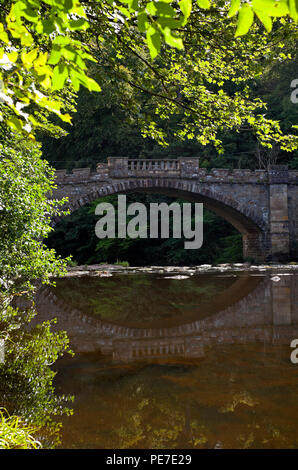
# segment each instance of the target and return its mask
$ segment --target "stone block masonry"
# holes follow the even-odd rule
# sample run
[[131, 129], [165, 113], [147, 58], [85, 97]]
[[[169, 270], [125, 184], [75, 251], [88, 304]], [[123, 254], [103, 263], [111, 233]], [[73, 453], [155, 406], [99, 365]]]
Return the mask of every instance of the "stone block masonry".
[[[298, 258], [298, 171], [290, 170], [284, 165], [273, 165], [266, 170], [226, 169], [213, 169], [209, 171], [199, 167], [199, 158], [188, 158], [156, 160], [135, 159], [112, 157], [105, 163], [99, 163], [95, 172], [89, 168], [75, 169], [70, 173], [65, 170], [57, 170], [56, 175], [57, 188], [50, 197], [57, 199], [68, 197], [67, 207], [72, 211], [94, 200], [107, 195], [134, 192], [147, 192], [163, 194], [195, 202], [202, 202], [205, 208], [214, 212], [228, 221], [242, 234], [243, 244], [243, 254], [245, 259], [252, 259], [257, 262], [272, 261], [286, 261]], [[60, 219], [56, 218], [54, 224]]]

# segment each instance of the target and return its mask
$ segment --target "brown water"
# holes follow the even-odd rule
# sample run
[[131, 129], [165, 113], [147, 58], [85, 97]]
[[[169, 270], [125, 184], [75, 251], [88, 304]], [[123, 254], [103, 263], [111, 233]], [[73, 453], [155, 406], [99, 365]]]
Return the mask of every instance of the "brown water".
[[63, 358], [57, 364], [56, 390], [60, 393], [75, 395], [73, 416], [63, 419], [62, 448], [148, 448], [298, 448], [298, 365], [290, 363], [291, 341], [298, 336], [298, 275], [290, 273], [278, 273], [279, 280], [272, 280], [273, 273], [259, 273], [230, 272], [193, 275], [185, 279], [168, 279], [163, 274], [123, 274], [105, 278], [85, 277], [60, 280], [55, 288], [44, 290], [40, 293], [37, 304], [40, 314], [39, 320], [53, 316], [59, 319], [57, 327], [67, 330], [76, 354], [74, 358]]

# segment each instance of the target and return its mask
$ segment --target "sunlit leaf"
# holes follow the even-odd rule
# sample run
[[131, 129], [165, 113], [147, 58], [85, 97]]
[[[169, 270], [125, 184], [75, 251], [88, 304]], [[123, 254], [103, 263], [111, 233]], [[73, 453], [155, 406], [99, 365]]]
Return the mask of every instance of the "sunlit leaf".
[[27, 69], [31, 68], [33, 64], [33, 61], [37, 58], [38, 50], [37, 48], [36, 48], [29, 52], [22, 52], [21, 57], [23, 63]]
[[62, 89], [68, 77], [68, 73], [67, 66], [63, 64], [60, 64], [55, 66], [53, 73], [52, 80], [52, 89], [54, 90], [58, 90]]
[[298, 0], [289, 0], [289, 10], [290, 16], [295, 20], [293, 21], [298, 21]]
[[13, 51], [9, 53], [7, 53], [7, 56], [10, 62], [15, 63], [17, 61], [18, 57], [18, 53], [17, 51]]
[[54, 44], [48, 61], [48, 63], [51, 65], [56, 65], [60, 60], [62, 54], [62, 50], [59, 46], [55, 45]]
[[232, 0], [231, 3], [229, 11], [227, 16], [229, 17], [229, 18], [234, 16], [239, 10], [241, 2], [241, 0]]
[[211, 5], [210, 1], [208, 0], [197, 0], [197, 3], [200, 8], [205, 9], [209, 9]]
[[157, 56], [160, 50], [161, 44], [161, 38], [160, 34], [158, 30], [152, 26], [150, 26], [147, 31], [146, 38], [147, 36], [147, 42], [149, 49], [152, 60], [153, 59]]
[[192, 0], [182, 0], [179, 2], [179, 6], [185, 18], [187, 19], [190, 15], [192, 8]]
[[172, 33], [171, 29], [167, 27], [163, 29], [163, 31], [166, 43], [173, 47], [174, 47], [181, 50], [183, 49], [183, 43], [182, 38], [178, 37]]
[[270, 32], [272, 29], [272, 21], [271, 17], [267, 15], [262, 11], [255, 9], [254, 10], [254, 11], [268, 32]]
[[247, 4], [243, 4], [239, 12], [238, 19], [237, 29], [235, 34], [235, 38], [236, 37], [246, 34], [250, 28], [253, 23], [254, 18], [254, 14], [251, 6]]
[[14, 116], [10, 116], [6, 121], [7, 125], [13, 130], [19, 132], [21, 132], [23, 128], [23, 121]]
[[280, 1], [268, 0], [253, 0], [252, 5], [254, 10], [259, 10], [263, 12], [268, 16], [279, 17], [286, 15], [290, 12], [289, 11], [288, 5], [286, 1], [278, 0]]
[[37, 68], [43, 66], [47, 63], [48, 55], [48, 53], [46, 52], [41, 52], [38, 57], [34, 62], [34, 67]]

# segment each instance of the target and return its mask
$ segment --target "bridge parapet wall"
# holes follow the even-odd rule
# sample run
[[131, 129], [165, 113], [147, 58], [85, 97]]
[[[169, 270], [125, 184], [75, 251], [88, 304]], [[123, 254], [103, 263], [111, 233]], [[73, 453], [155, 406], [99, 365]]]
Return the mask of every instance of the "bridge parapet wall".
[[287, 177], [287, 182], [291, 184], [297, 184], [298, 178], [298, 170], [293, 170], [286, 172], [281, 172], [269, 170], [229, 169], [224, 169], [216, 168], [209, 170], [203, 168], [199, 168], [198, 159], [189, 159], [143, 160], [124, 159], [110, 158], [108, 163], [99, 163], [95, 172], [88, 168], [80, 168], [74, 169], [69, 173], [65, 170], [56, 170], [56, 182], [59, 184], [84, 183], [91, 182], [111, 182], [114, 180], [118, 180], [140, 178], [161, 178], [188, 179], [208, 183], [245, 184], [243, 183], [262, 184], [271, 184]]

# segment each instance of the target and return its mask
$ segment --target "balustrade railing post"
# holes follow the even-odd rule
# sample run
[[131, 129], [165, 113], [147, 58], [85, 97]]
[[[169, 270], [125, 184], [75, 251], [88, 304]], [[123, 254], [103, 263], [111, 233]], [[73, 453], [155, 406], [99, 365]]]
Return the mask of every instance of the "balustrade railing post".
[[108, 168], [109, 176], [113, 178], [117, 178], [128, 177], [128, 158], [126, 157], [109, 157], [108, 160]]
[[181, 178], [192, 178], [198, 174], [199, 168], [199, 158], [190, 158], [182, 157], [184, 158], [179, 158], [180, 174]]

